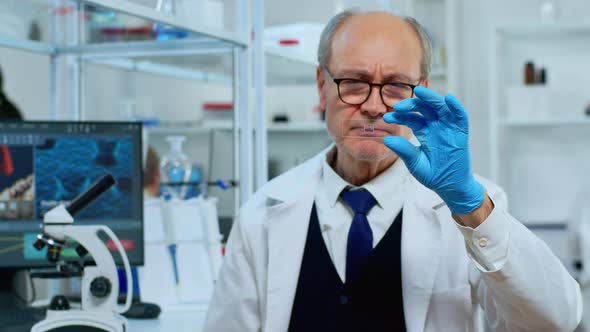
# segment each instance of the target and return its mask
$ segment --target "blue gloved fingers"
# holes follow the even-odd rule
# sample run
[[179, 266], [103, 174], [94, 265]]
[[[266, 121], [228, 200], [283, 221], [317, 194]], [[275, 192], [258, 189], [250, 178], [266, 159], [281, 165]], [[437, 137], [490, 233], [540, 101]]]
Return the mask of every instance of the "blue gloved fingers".
[[462, 128], [468, 129], [468, 116], [464, 108], [455, 96], [451, 94], [447, 94], [445, 97], [445, 101], [447, 105], [458, 122], [457, 124]]
[[419, 132], [420, 130], [424, 128], [426, 124], [426, 120], [420, 114], [412, 113], [400, 113], [395, 112], [391, 113], [387, 113], [383, 116], [383, 120], [387, 123], [392, 123], [407, 126], [415, 133]]
[[443, 97], [439, 95], [432, 90], [429, 89], [422, 86], [416, 86], [414, 89], [414, 93], [418, 99], [426, 103], [432, 109], [437, 112], [438, 118], [445, 118], [451, 115]]
[[383, 139], [383, 143], [400, 157], [404, 162], [409, 170], [413, 171], [415, 163], [420, 155], [420, 147], [415, 146], [406, 139], [402, 137], [398, 136], [388, 136]]
[[417, 98], [408, 98], [410, 99], [405, 99], [395, 104], [394, 107], [395, 112], [402, 113], [408, 113], [417, 112], [423, 115], [425, 119], [429, 121], [438, 119], [437, 112], [429, 105], [425, 102]]

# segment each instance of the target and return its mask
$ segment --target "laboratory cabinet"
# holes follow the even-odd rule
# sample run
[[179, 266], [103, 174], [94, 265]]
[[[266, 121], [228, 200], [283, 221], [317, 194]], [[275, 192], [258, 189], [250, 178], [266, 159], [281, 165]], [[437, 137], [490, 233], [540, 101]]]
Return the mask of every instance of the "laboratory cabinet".
[[[511, 213], [545, 240], [567, 267], [571, 268], [571, 250], [567, 230], [576, 223], [576, 211], [582, 208], [574, 203], [580, 201], [579, 195], [590, 184], [588, 172], [590, 165], [590, 118], [585, 110], [590, 103], [590, 96], [586, 87], [590, 85], [590, 64], [587, 59], [590, 52], [590, 25], [583, 22], [557, 23], [504, 25], [495, 28], [492, 43], [489, 128], [490, 138], [490, 160], [493, 179], [505, 189], [508, 195]], [[536, 80], [531, 81], [531, 64], [535, 69]]]

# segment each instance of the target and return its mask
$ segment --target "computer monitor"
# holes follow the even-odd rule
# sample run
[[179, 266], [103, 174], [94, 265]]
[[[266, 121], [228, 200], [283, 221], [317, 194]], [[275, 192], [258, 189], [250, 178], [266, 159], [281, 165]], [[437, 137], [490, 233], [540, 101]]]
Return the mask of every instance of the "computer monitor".
[[[115, 177], [118, 183], [75, 216], [74, 220], [77, 225], [101, 224], [110, 227], [121, 241], [132, 265], [143, 265], [143, 216], [141, 124], [126, 122], [52, 122], [27, 121], [23, 122], [0, 122], [0, 269], [40, 268], [54, 266], [46, 258], [46, 248], [38, 252], [32, 245], [40, 231], [44, 214], [52, 208], [61, 203], [67, 204], [105, 174], [109, 173]], [[65, 247], [61, 253], [63, 259], [79, 260], [74, 243]], [[112, 242], [108, 242], [105, 236], [105, 242], [111, 251], [117, 251]], [[115, 254], [117, 265], [123, 264]]]

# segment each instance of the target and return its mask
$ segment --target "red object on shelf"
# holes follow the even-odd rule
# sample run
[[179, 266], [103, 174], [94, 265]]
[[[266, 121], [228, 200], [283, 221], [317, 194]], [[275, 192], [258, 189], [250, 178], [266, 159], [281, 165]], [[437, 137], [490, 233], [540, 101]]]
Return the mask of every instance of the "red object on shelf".
[[282, 46], [286, 46], [299, 45], [299, 40], [295, 39], [281, 39], [280, 38], [279, 43]]
[[202, 107], [203, 111], [232, 111], [233, 109], [233, 103], [215, 102], [207, 102], [202, 104]]
[[109, 35], [152, 35], [153, 33], [152, 28], [148, 26], [142, 26], [144, 27], [126, 28], [103, 28], [100, 30], [102, 34]]

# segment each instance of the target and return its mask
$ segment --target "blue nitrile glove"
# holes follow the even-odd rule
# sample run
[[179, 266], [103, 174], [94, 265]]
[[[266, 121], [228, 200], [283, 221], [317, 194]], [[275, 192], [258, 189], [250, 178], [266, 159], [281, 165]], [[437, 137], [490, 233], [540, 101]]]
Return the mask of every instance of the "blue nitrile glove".
[[414, 90], [416, 98], [402, 100], [394, 105], [395, 112], [385, 114], [383, 118], [385, 122], [403, 125], [410, 127], [421, 145], [415, 146], [404, 138], [397, 136], [389, 136], [384, 138], [383, 143], [394, 151], [404, 162], [412, 175], [421, 183], [432, 190], [440, 196], [454, 214], [467, 214], [478, 208], [484, 201], [484, 187], [476, 181], [472, 172], [468, 144], [468, 119], [467, 114], [457, 99], [451, 95], [447, 95], [443, 98], [431, 90], [418, 85]]

